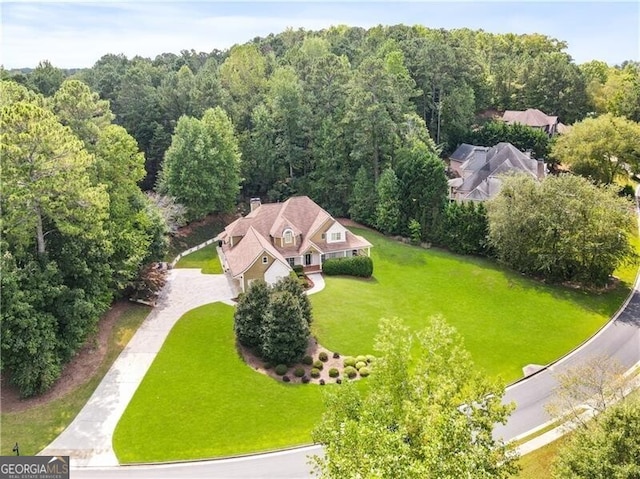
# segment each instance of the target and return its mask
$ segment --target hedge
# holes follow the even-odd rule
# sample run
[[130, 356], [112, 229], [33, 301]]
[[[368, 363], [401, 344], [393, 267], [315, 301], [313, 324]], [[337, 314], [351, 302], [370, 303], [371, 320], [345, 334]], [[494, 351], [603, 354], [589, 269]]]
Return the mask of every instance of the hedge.
[[326, 259], [322, 267], [323, 273], [329, 276], [336, 275], [347, 275], [368, 278], [372, 276], [373, 272], [373, 263], [370, 257], [366, 256], [355, 256], [353, 257]]

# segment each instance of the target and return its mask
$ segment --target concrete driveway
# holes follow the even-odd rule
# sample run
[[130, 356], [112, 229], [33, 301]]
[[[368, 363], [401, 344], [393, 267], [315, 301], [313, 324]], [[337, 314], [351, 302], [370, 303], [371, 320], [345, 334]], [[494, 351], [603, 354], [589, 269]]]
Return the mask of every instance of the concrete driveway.
[[199, 269], [174, 269], [169, 271], [168, 280], [156, 306], [115, 361], [90, 399], [71, 424], [46, 448], [39, 454], [48, 455], [70, 455], [72, 467], [93, 466], [103, 467], [119, 465], [112, 447], [112, 439], [115, 427], [173, 326], [181, 316], [190, 310], [209, 303], [220, 301], [229, 303], [233, 296], [227, 278], [223, 275], [203, 275]]

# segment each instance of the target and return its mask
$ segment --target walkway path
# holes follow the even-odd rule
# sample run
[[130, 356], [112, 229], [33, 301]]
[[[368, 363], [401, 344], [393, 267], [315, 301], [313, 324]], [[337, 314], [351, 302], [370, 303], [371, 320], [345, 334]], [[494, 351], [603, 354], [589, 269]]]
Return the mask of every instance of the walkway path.
[[168, 281], [159, 299], [158, 304], [146, 319], [114, 363], [87, 403], [74, 420], [41, 454], [46, 455], [70, 455], [72, 467], [93, 466], [117, 466], [118, 462], [112, 447], [112, 438], [116, 425], [172, 328], [179, 318], [190, 310], [202, 305], [218, 301], [228, 301], [233, 296], [225, 275], [203, 275], [199, 269], [174, 269], [169, 272]]

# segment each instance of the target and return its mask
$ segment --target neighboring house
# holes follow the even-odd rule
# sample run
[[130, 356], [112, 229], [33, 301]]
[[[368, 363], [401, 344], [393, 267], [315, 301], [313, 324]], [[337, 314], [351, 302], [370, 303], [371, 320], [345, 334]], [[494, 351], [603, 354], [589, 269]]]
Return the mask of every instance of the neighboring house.
[[518, 123], [542, 130], [550, 136], [557, 134], [565, 133], [569, 127], [559, 122], [557, 116], [550, 116], [537, 109], [528, 109], [524, 111], [517, 111], [509, 110], [505, 111], [502, 117], [503, 121], [509, 124], [513, 124]]
[[484, 201], [490, 199], [498, 193], [501, 185], [500, 175], [518, 172], [528, 174], [541, 181], [545, 176], [545, 166], [544, 162], [531, 157], [530, 153], [523, 153], [510, 143], [502, 142], [490, 148], [465, 144], [461, 144], [450, 157], [449, 164], [449, 172], [454, 178], [449, 180], [450, 194], [450, 199], [460, 201]]
[[222, 253], [221, 258], [224, 270], [236, 281], [240, 291], [245, 291], [253, 280], [262, 279], [271, 284], [291, 273], [293, 265], [302, 265], [306, 271], [320, 271], [325, 260], [330, 258], [347, 257], [370, 254], [371, 243], [361, 237], [350, 232], [323, 209], [306, 196], [291, 198], [282, 203], [261, 204], [260, 200], [255, 198], [251, 200], [251, 212], [228, 225], [218, 238]]

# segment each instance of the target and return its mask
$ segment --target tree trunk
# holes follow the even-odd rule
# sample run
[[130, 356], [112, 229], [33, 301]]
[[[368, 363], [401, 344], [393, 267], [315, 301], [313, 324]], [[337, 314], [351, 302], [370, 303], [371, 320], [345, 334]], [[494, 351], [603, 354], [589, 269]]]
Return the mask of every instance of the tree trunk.
[[46, 252], [46, 248], [44, 235], [42, 221], [42, 214], [39, 206], [35, 208], [36, 220], [37, 242], [37, 250], [39, 254], [43, 254]]

